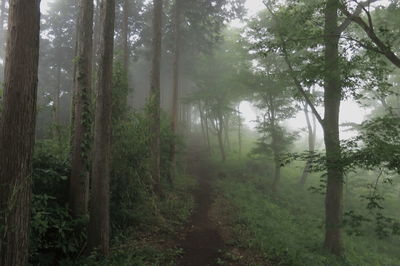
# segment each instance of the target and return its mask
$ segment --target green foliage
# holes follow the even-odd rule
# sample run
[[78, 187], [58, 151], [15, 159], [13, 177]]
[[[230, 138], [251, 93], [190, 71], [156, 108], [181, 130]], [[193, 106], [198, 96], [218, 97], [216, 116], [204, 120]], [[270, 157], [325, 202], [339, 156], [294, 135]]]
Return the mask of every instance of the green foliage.
[[85, 231], [86, 219], [73, 219], [70, 214], [69, 208], [67, 203], [68, 181], [68, 177], [70, 173], [70, 167], [68, 162], [62, 159], [63, 155], [57, 152], [60, 146], [54, 141], [45, 141], [37, 143], [33, 166], [33, 194], [32, 205], [31, 228], [31, 257], [30, 262], [35, 265], [53, 265], [62, 259], [77, 256], [81, 251], [86, 239]]
[[[254, 175], [250, 170], [241, 170], [235, 167], [230, 166], [224, 170], [228, 177], [218, 180], [218, 189], [224, 202], [234, 225], [233, 233], [237, 246], [253, 250], [267, 259], [273, 265], [355, 265], [359, 266], [366, 265], [396, 265], [400, 263], [400, 258], [397, 254], [396, 247], [398, 242], [396, 238], [378, 240], [373, 233], [374, 227], [364, 228], [366, 234], [345, 236], [347, 251], [344, 259], [334, 258], [324, 252], [320, 244], [323, 237], [323, 196], [300, 189], [298, 185], [298, 166], [284, 167], [283, 172], [284, 178], [279, 195], [268, 195], [271, 180], [264, 175], [260, 176]], [[358, 191], [354, 191], [356, 187], [352, 184], [346, 190], [346, 201], [353, 202], [348, 208], [363, 208], [363, 202], [358, 199], [361, 190], [365, 192], [365, 180], [357, 178], [364, 185], [359, 185]], [[383, 235], [388, 227], [385, 223], [390, 222], [385, 218], [379, 218]], [[348, 212], [356, 218], [353, 222], [354, 226], [359, 229], [356, 219], [361, 223], [364, 217]], [[312, 175], [310, 179], [310, 186], [318, 184], [318, 176]], [[350, 228], [350, 223], [345, 228]]]

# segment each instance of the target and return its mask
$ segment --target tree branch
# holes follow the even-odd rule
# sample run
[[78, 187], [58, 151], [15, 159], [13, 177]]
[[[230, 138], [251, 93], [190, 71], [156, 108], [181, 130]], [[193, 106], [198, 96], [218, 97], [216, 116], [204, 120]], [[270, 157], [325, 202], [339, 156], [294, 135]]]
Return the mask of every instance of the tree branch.
[[356, 15], [351, 14], [342, 4], [339, 8], [344, 15], [352, 21], [359, 25], [361, 27], [371, 40], [379, 49], [384, 56], [396, 66], [400, 68], [400, 58], [392, 51], [390, 47], [383, 42], [376, 34], [373, 28], [372, 28], [360, 17]]
[[282, 51], [283, 52], [285, 61], [289, 69], [290, 74], [298, 90], [304, 98], [308, 106], [309, 106], [322, 127], [324, 127], [324, 121], [309, 96], [304, 89], [301, 83], [298, 79], [295, 73], [295, 71], [291, 63], [288, 53], [286, 49], [286, 46], [283, 39], [282, 40], [282, 36], [280, 36]]
[[[352, 16], [359, 16], [364, 8], [372, 3], [379, 1], [377, 0], [368, 0], [363, 2], [362, 2], [358, 4]], [[352, 20], [348, 17], [347, 17], [341, 25], [339, 25], [338, 29], [339, 33], [341, 33], [345, 31], [350, 24]], [[345, 5], [340, 5], [343, 6]]]

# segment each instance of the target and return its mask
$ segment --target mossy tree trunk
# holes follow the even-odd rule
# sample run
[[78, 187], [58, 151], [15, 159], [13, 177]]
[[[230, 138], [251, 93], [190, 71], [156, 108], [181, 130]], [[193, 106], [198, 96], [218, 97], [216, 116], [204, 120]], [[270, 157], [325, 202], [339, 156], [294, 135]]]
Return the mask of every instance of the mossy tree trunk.
[[89, 157], [91, 145], [91, 134], [92, 122], [91, 105], [92, 83], [92, 57], [93, 35], [93, 0], [80, 0], [79, 8], [80, 6], [77, 28], [77, 51], [76, 66], [73, 112], [73, 124], [71, 168], [69, 195], [72, 216], [77, 217], [87, 215], [88, 211], [89, 187]]
[[116, 0], [101, 0], [101, 21], [102, 29], [99, 50], [99, 54], [100, 58], [99, 63], [95, 124], [95, 129], [92, 170], [91, 175], [92, 180], [91, 184], [90, 213], [88, 241], [89, 250], [97, 250], [103, 255], [109, 255], [110, 224], [109, 217], [110, 183], [111, 129], [112, 93], [113, 52], [114, 48], [115, 1]]

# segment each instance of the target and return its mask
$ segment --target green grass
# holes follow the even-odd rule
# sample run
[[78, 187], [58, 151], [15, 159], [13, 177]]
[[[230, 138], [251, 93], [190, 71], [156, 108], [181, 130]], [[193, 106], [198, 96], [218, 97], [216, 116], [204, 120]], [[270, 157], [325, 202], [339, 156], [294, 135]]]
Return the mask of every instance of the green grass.
[[[239, 245], [256, 251], [269, 259], [273, 265], [302, 265], [306, 266], [331, 265], [349, 265], [354, 266], [377, 265], [400, 265], [400, 255], [398, 251], [399, 241], [398, 236], [380, 240], [369, 229], [365, 236], [345, 236], [346, 256], [342, 259], [337, 259], [327, 254], [322, 250], [324, 214], [324, 195], [312, 193], [306, 189], [302, 188], [297, 184], [301, 169], [294, 166], [284, 168], [282, 172], [282, 181], [277, 195], [272, 195], [269, 188], [270, 177], [253, 175], [247, 171], [240, 171], [238, 164], [233, 162], [225, 165], [224, 169], [227, 177], [220, 179], [217, 185], [219, 192], [226, 201], [231, 204], [230, 208], [234, 226], [234, 234]], [[359, 193], [364, 190], [367, 183], [364, 179], [363, 185], [348, 188], [351, 192], [346, 201], [351, 201], [353, 208], [361, 209], [365, 208], [359, 199]], [[311, 176], [308, 185], [319, 185], [319, 176]], [[393, 212], [393, 197], [388, 199], [388, 208]]]

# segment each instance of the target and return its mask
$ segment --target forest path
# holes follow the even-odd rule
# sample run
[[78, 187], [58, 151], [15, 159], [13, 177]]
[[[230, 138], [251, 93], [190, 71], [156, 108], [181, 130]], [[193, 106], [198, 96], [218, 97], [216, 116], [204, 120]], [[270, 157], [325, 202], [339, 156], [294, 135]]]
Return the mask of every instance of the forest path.
[[218, 227], [210, 218], [210, 211], [213, 203], [212, 182], [214, 174], [212, 170], [204, 159], [208, 156], [197, 148], [192, 148], [188, 158], [188, 165], [190, 173], [198, 179], [198, 186], [194, 192], [195, 206], [190, 222], [189, 230], [185, 238], [180, 245], [183, 250], [183, 256], [177, 265], [186, 266], [197, 266], [218, 265], [217, 260], [221, 251], [225, 246]]

